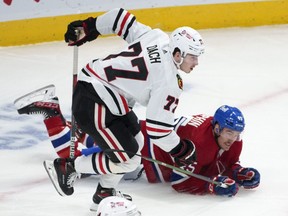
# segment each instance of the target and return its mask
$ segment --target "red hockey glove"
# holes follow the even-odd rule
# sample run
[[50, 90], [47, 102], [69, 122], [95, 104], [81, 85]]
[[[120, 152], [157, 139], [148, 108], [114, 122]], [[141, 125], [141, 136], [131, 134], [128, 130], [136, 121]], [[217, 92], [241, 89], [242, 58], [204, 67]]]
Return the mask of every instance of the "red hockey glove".
[[245, 168], [241, 167], [241, 168], [235, 170], [234, 173], [234, 178], [239, 185], [244, 187], [246, 189], [250, 189], [258, 187], [260, 183], [260, 174], [256, 169], [252, 168]]
[[180, 166], [178, 167], [184, 166], [188, 164], [190, 164], [196, 161], [196, 157], [195, 146], [193, 142], [189, 140], [183, 139], [185, 140], [180, 140], [179, 144], [175, 147], [169, 152], [170, 154], [175, 160], [176, 165]]
[[220, 182], [228, 186], [229, 187], [225, 188], [219, 186], [212, 183], [208, 184], [208, 189], [210, 193], [217, 195], [232, 197], [232, 196], [236, 195], [239, 189], [239, 188], [235, 181], [226, 176], [216, 176], [218, 177], [214, 177], [213, 180], [214, 181]]
[[[88, 19], [84, 20], [80, 20], [72, 22], [68, 25], [67, 30], [64, 36], [65, 37], [65, 41], [67, 42], [69, 46], [75, 46], [73, 45], [80, 46], [88, 41], [91, 41], [96, 39], [100, 34], [97, 30], [96, 27], [96, 18], [90, 17]], [[80, 38], [78, 38], [77, 30], [83, 30], [84, 32], [84, 36]]]

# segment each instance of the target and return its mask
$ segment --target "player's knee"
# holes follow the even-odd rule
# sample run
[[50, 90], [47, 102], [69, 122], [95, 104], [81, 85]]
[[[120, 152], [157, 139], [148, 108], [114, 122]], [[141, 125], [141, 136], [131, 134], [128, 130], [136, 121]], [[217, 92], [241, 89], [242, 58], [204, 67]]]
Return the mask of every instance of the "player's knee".
[[135, 154], [132, 158], [125, 162], [121, 165], [124, 170], [124, 172], [131, 172], [135, 170], [141, 163], [141, 157], [140, 157], [136, 155]]
[[110, 160], [109, 167], [112, 173], [125, 173], [134, 171], [141, 163], [141, 158], [138, 156], [134, 155], [133, 157], [126, 161], [121, 163], [114, 163], [111, 161]]
[[131, 160], [130, 171], [134, 171], [141, 163], [141, 157], [140, 157], [136, 155], [135, 155], [129, 160]]

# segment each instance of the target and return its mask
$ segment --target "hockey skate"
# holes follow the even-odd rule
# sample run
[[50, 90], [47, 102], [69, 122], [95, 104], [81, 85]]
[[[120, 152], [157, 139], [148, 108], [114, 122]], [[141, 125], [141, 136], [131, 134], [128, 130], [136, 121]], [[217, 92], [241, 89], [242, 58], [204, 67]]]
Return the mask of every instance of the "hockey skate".
[[44, 161], [44, 163], [43, 164], [52, 183], [59, 195], [64, 196], [68, 196], [73, 194], [74, 190], [73, 186], [75, 182], [75, 181], [79, 176], [79, 174], [75, 171], [73, 161], [72, 163], [71, 159], [58, 158], [53, 161], [55, 162], [49, 161]]
[[45, 119], [61, 114], [58, 98], [56, 97], [55, 96], [55, 87], [54, 85], [51, 85], [44, 87], [29, 93], [19, 98], [14, 101], [14, 105], [15, 105], [19, 114], [29, 114], [27, 115], [36, 114], [41, 114], [43, 115]]
[[132, 201], [132, 197], [131, 196], [127, 194], [123, 194], [119, 191], [117, 191], [113, 188], [103, 188], [99, 183], [95, 193], [92, 198], [93, 202], [90, 208], [90, 211], [96, 212], [98, 208], [99, 204], [104, 198], [112, 196], [116, 196], [124, 198], [130, 201]]

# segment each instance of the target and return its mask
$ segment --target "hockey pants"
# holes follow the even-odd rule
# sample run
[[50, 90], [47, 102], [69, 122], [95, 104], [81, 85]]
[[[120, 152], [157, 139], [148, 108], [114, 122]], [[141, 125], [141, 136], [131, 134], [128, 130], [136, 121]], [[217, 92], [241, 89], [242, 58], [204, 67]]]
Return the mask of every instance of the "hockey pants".
[[[72, 107], [73, 113], [79, 127], [93, 138], [95, 143], [104, 151], [102, 152], [93, 154], [86, 157], [84, 156], [77, 158], [75, 162], [75, 167], [78, 172], [85, 173], [90, 173], [94, 172], [101, 175], [100, 180], [101, 187], [115, 187], [121, 179], [124, 173], [130, 172], [136, 169], [140, 164], [141, 158], [133, 154], [139, 153], [143, 145], [144, 139], [140, 129], [138, 118], [132, 110], [123, 116], [117, 116], [112, 114], [109, 109], [94, 90], [91, 84], [79, 81], [75, 87], [75, 90], [73, 96], [73, 105]], [[104, 152], [107, 149], [123, 150], [128, 152]]]

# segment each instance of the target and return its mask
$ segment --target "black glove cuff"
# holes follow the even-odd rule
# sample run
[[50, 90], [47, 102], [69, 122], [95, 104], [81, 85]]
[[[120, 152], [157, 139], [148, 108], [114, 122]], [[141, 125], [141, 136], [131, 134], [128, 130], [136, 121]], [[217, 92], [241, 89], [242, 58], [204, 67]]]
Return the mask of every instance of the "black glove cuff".
[[179, 145], [178, 143], [169, 153], [174, 157], [174, 155], [179, 154], [177, 153], [181, 152], [182, 147], [183, 149], [183, 145], [180, 139]]
[[87, 37], [87, 41], [90, 41], [95, 39], [101, 34], [97, 31], [96, 26], [96, 22], [97, 18], [89, 17], [89, 18], [83, 21], [83, 25], [84, 31]]

